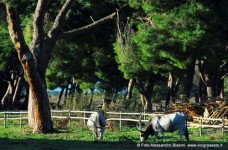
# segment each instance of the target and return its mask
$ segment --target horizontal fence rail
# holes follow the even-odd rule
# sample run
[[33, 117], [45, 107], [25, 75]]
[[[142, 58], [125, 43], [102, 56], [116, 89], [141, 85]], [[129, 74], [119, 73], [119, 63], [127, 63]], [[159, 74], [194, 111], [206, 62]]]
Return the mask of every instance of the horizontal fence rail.
[[[121, 124], [125, 121], [133, 122], [137, 122], [139, 121], [139, 117], [141, 114], [142, 118], [141, 121], [143, 122], [147, 122], [149, 118], [157, 115], [161, 115], [163, 114], [155, 113], [144, 113], [146, 112], [140, 113], [133, 113], [123, 112], [119, 111], [121, 112], [106, 112], [107, 116], [108, 116], [107, 120], [112, 121], [119, 121], [119, 129], [121, 130], [123, 125]], [[200, 135], [201, 137], [202, 133], [203, 128], [221, 128], [223, 136], [224, 134], [225, 129], [228, 129], [228, 119], [209, 118], [197, 117], [193, 117], [194, 120], [198, 120], [199, 123], [193, 123], [188, 122], [188, 127], [197, 128], [199, 128]], [[69, 120], [69, 127], [71, 122], [74, 119], [82, 119], [84, 122], [84, 126], [86, 126], [86, 120], [88, 120], [91, 113], [95, 112], [97, 111], [73, 110], [51, 110], [51, 115], [52, 119], [63, 119], [68, 118]], [[28, 112], [26, 111], [1, 111], [0, 114], [0, 120], [4, 120], [4, 128], [6, 128], [7, 119], [8, 120], [20, 120], [20, 126], [22, 129], [22, 120], [27, 120], [28, 118]], [[220, 121], [221, 123], [222, 124], [213, 125], [203, 124], [203, 120]]]

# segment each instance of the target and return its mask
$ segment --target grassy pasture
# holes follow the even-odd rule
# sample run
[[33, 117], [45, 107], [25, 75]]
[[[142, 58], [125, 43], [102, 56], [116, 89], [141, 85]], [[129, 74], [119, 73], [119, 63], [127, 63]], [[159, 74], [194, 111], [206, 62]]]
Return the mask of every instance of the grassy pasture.
[[205, 145], [216, 146], [208, 148], [217, 150], [220, 149], [228, 149], [228, 134], [222, 137], [221, 132], [213, 129], [205, 129], [203, 136], [199, 137], [199, 129], [189, 129], [190, 137], [190, 142], [182, 141], [184, 142], [178, 142], [179, 137], [178, 132], [170, 133], [166, 133], [166, 141], [164, 143], [160, 134], [159, 138], [156, 143], [153, 141], [153, 137], [151, 137], [144, 143], [140, 143], [139, 138], [139, 133], [137, 132], [135, 127], [124, 127], [122, 131], [120, 131], [116, 128], [115, 132], [105, 131], [103, 140], [99, 141], [94, 141], [92, 136], [92, 132], [78, 124], [77, 126], [73, 124], [70, 129], [57, 129], [54, 133], [48, 134], [31, 134], [31, 130], [24, 125], [22, 129], [17, 124], [11, 123], [5, 130], [1, 124], [0, 127], [0, 149], [9, 150], [37, 150], [41, 149], [48, 150], [72, 150], [76, 149], [83, 150], [96, 150], [105, 149], [112, 150], [116, 149], [120, 150], [125, 149], [162, 149], [173, 150], [180, 150], [184, 149], [187, 150], [208, 149], [204, 147]]

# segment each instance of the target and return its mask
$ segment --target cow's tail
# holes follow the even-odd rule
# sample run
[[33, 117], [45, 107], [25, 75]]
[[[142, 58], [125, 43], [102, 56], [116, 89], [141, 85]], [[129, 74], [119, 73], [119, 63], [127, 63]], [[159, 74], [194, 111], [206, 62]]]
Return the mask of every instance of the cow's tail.
[[189, 140], [189, 134], [188, 130], [187, 123], [188, 116], [186, 115], [185, 129], [185, 137], [188, 142]]

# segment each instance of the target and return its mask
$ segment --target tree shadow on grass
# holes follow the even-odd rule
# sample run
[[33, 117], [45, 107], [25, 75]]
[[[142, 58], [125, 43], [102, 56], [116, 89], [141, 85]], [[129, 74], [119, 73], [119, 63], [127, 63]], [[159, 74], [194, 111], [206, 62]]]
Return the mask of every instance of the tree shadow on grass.
[[[100, 141], [80, 141], [76, 139], [75, 140], [55, 139], [35, 139], [31, 138], [25, 139], [17, 139], [1, 138], [0, 141], [0, 149], [7, 150], [61, 150], [102, 150], [100, 149], [111, 150], [140, 149], [144, 149], [163, 150], [161, 149], [170, 150], [199, 150], [203, 149], [208, 150], [223, 150], [228, 149], [228, 144], [225, 144], [221, 145], [221, 143], [205, 142], [197, 142], [193, 141], [187, 142], [179, 142], [175, 143], [171, 142], [161, 142], [161, 141], [154, 143], [147, 142], [143, 143], [140, 143], [134, 142], [126, 137], [124, 137], [124, 141], [120, 142]], [[214, 147], [212, 146], [216, 146], [217, 143], [220, 147]]]
[[34, 139], [30, 138], [26, 139], [15, 139], [1, 138], [0, 141], [0, 149], [3, 150], [38, 150], [42, 149], [53, 150], [97, 150], [105, 149], [112, 150], [117, 149], [119, 150], [124, 149], [129, 149], [136, 148], [136, 143], [132, 142], [126, 142], [128, 143], [121, 142], [117, 142], [97, 141], [78, 141], [77, 139], [73, 140], [67, 140], [57, 139], [59, 140], [53, 139], [55, 140], [47, 139]]

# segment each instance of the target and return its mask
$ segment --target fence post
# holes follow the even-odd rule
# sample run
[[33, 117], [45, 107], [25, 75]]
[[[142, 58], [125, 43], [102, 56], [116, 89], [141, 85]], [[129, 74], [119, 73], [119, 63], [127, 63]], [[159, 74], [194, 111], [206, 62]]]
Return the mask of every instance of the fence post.
[[22, 111], [20, 111], [20, 128], [22, 128]]
[[84, 108], [84, 116], [83, 114], [84, 120], [84, 128], [86, 125], [86, 121], [85, 117], [86, 119], [85, 110]]
[[222, 135], [224, 138], [224, 117], [222, 117]]
[[202, 116], [200, 116], [200, 136], [202, 136]]
[[71, 129], [71, 110], [69, 108], [69, 126]]
[[6, 128], [6, 111], [4, 111], [4, 128]]
[[120, 132], [122, 129], [122, 121], [121, 110], [120, 112], [120, 117], [119, 115], [120, 121]]

